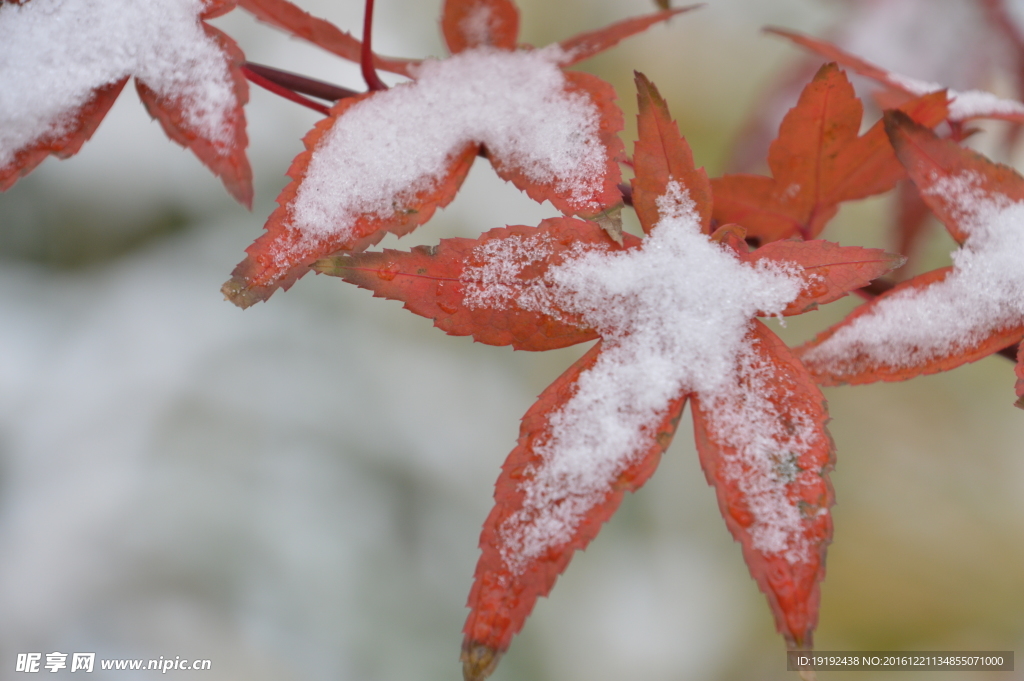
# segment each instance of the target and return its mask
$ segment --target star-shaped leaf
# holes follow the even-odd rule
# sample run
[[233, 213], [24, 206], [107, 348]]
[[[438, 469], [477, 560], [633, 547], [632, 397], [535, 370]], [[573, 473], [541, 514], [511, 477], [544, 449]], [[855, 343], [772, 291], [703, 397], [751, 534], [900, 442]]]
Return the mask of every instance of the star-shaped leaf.
[[949, 139], [942, 139], [898, 112], [887, 114], [886, 126], [896, 152], [925, 201], [962, 247], [954, 255], [954, 265], [916, 276], [866, 304], [800, 349], [800, 357], [823, 384], [866, 383], [880, 380], [893, 381], [955, 368], [1018, 343], [1024, 336], [1024, 190], [1024, 179], [1010, 168], [995, 163]]
[[222, 180], [231, 194], [246, 206], [252, 201], [251, 172], [245, 152], [247, 144], [243, 107], [249, 94], [240, 66], [245, 59], [232, 39], [203, 21], [232, 9], [234, 2], [213, 0], [200, 4], [186, 0], [155, 0], [148, 2], [117, 0], [89, 3], [34, 0], [20, 4], [0, 3], [0, 87], [5, 95], [0, 107], [0, 190], [7, 189], [51, 154], [66, 158], [76, 153], [96, 129], [130, 76], [134, 76], [140, 98], [171, 139], [187, 147]]
[[809, 373], [755, 315], [796, 313], [833, 299], [889, 270], [900, 258], [868, 249], [844, 249], [825, 242], [782, 242], [748, 253], [741, 227], [725, 227], [708, 236], [711, 189], [653, 85], [638, 73], [640, 139], [635, 150], [635, 195], [646, 238], [615, 242], [595, 224], [571, 218], [544, 221], [538, 228], [518, 226], [489, 231], [478, 240], [448, 239], [435, 248], [339, 255], [320, 261], [315, 268], [373, 290], [376, 295], [404, 301], [407, 309], [431, 319], [447, 333], [539, 351], [601, 337], [601, 341], [545, 391], [523, 419], [518, 446], [511, 453], [496, 484], [495, 508], [485, 522], [462, 654], [466, 679], [484, 679], [524, 623], [537, 598], [548, 593], [576, 550], [584, 548], [618, 507], [624, 492], [641, 487], [670, 443], [687, 399], [693, 399], [701, 459], [733, 536], [741, 543], [753, 576], [767, 594], [781, 632], [793, 647], [810, 646], [825, 548], [830, 537], [832, 492], [825, 477], [833, 460], [824, 401]]

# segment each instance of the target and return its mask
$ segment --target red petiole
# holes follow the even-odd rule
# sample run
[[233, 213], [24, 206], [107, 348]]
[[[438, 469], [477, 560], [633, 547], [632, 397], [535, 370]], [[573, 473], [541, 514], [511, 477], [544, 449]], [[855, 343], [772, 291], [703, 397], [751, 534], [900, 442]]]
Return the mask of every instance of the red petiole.
[[374, 0], [366, 0], [361, 51], [361, 68], [364, 79], [370, 91], [378, 91], [388, 89], [387, 85], [380, 79], [373, 65], [373, 56], [371, 41], [373, 10]]

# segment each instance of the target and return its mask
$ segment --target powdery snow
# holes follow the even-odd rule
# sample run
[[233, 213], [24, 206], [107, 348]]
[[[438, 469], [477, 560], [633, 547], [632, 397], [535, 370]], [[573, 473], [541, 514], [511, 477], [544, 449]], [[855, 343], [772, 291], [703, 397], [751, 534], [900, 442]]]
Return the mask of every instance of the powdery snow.
[[291, 206], [291, 226], [308, 236], [346, 236], [359, 214], [391, 215], [397, 205], [432, 187], [443, 177], [449, 160], [471, 142], [481, 142], [497, 157], [522, 169], [530, 179], [542, 183], [551, 183], [580, 203], [601, 188], [607, 154], [599, 138], [599, 111], [586, 95], [565, 92], [566, 80], [558, 65], [565, 55], [556, 45], [542, 50], [509, 51], [483, 47], [467, 50], [447, 59], [426, 61], [417, 68], [415, 82], [401, 84], [359, 102], [340, 117], [315, 150], [306, 175]]
[[[659, 424], [670, 401], [685, 393], [697, 392], [715, 414], [710, 426], [718, 438], [737, 448], [738, 455], [724, 466], [726, 476], [743, 477], [755, 520], [750, 528], [755, 548], [800, 560], [805, 556], [799, 512], [786, 501], [784, 485], [792, 480], [784, 468], [812, 446], [817, 438], [809, 417], [793, 415], [798, 427], [793, 434], [783, 434], [775, 407], [765, 398], [763, 386], [773, 379], [771, 367], [759, 363], [746, 336], [756, 312], [778, 313], [801, 292], [802, 281], [783, 266], [770, 262], [742, 263], [732, 252], [702, 235], [692, 201], [685, 189], [673, 181], [659, 203], [662, 220], [638, 249], [623, 251], [581, 246], [560, 265], [549, 268], [545, 280], [525, 286], [517, 277], [524, 267], [550, 254], [542, 237], [515, 238], [482, 244], [473, 255], [485, 265], [467, 270], [463, 277], [467, 305], [511, 306], [548, 312], [556, 307], [579, 315], [602, 334], [604, 347], [595, 365], [579, 377], [575, 395], [551, 417], [550, 436], [537, 450], [543, 461], [524, 485], [525, 507], [502, 525], [503, 555], [511, 570], [520, 571], [528, 560], [569, 539], [587, 510], [603, 500], [611, 482], [644, 450], [645, 433]], [[781, 451], [793, 460], [779, 461]]]
[[1024, 323], [1024, 203], [1015, 203], [1003, 196], [988, 197], [979, 187], [981, 178], [971, 171], [936, 183], [929, 193], [941, 195], [960, 208], [957, 220], [968, 236], [961, 248], [953, 254], [953, 270], [943, 281], [924, 288], [893, 294], [876, 304], [872, 312], [861, 316], [803, 355], [804, 362], [817, 370], [838, 373], [850, 372], [860, 358], [895, 367], [916, 367], [934, 359], [968, 349], [996, 330]]
[[206, 138], [228, 145], [232, 135], [226, 119], [235, 102], [226, 59], [214, 40], [204, 34], [198, 17], [203, 8], [200, 0], [33, 0], [21, 5], [0, 2], [0, 168], [10, 163], [18, 151], [45, 139], [57, 138], [68, 131], [79, 108], [89, 101], [94, 90], [133, 74], [160, 95], [183, 100], [189, 125]]
[[[1024, 115], [1024, 103], [998, 97], [991, 93], [978, 90], [961, 91], [947, 90], [951, 100], [949, 104], [949, 119], [956, 121], [960, 121], [978, 117], [984, 117], [996, 115]], [[945, 89], [943, 85], [911, 78], [889, 72], [888, 79], [891, 84], [915, 95], [919, 96]]]

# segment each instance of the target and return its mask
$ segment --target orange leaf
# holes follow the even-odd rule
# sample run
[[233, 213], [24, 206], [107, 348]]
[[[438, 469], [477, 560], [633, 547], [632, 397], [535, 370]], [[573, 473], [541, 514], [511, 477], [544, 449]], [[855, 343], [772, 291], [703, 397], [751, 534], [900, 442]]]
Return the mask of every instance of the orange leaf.
[[665, 10], [646, 15], [626, 19], [597, 30], [580, 34], [560, 42], [560, 46], [570, 57], [562, 64], [567, 67], [579, 63], [613, 47], [623, 40], [644, 31], [655, 23], [666, 21], [676, 15], [696, 9], [703, 5], [693, 5], [685, 7]]
[[886, 130], [900, 160], [917, 186], [923, 200], [948, 229], [952, 237], [959, 243], [964, 243], [969, 233], [961, 224], [976, 219], [963, 202], [946, 192], [935, 191], [940, 183], [947, 183], [966, 173], [972, 174], [973, 188], [992, 197], [1001, 196], [1012, 201], [1024, 201], [1024, 179], [1013, 168], [994, 163], [980, 154], [964, 148], [951, 140], [938, 138], [932, 131], [919, 125], [902, 112], [887, 112], [885, 119]]
[[515, 3], [510, 0], [445, 0], [442, 12], [441, 25], [443, 35], [450, 52], [454, 54], [473, 47], [488, 46], [511, 50], [516, 48], [519, 26], [519, 13]]
[[74, 123], [68, 126], [68, 132], [55, 139], [42, 139], [32, 146], [20, 150], [15, 156], [13, 161], [0, 169], [0, 192], [9, 189], [19, 178], [28, 174], [50, 154], [63, 158], [67, 158], [77, 153], [81, 147], [94, 133], [127, 82], [127, 77], [94, 91], [92, 98], [76, 112]]
[[[575, 244], [598, 244], [614, 250], [619, 249], [596, 224], [569, 218], [555, 218], [543, 221], [539, 227], [513, 226], [490, 230], [477, 239], [444, 239], [435, 247], [414, 247], [411, 252], [388, 250], [335, 256], [321, 261], [313, 267], [319, 272], [335, 276], [374, 292], [374, 296], [403, 301], [405, 309], [433, 320], [435, 325], [449, 335], [472, 335], [476, 341], [492, 345], [511, 345], [514, 349], [535, 351], [554, 349], [596, 339], [598, 335], [570, 315], [520, 307], [516, 301], [525, 295], [536, 301], [536, 287], [546, 287], [544, 277], [549, 268], [562, 263]], [[503, 268], [515, 267], [517, 271], [496, 282], [488, 275], [488, 287], [501, 289], [500, 295], [483, 295], [481, 250], [506, 250]], [[627, 247], [637, 247], [640, 240], [626, 234]]]
[[654, 85], [641, 73], [635, 72], [639, 106], [638, 121], [639, 139], [635, 146], [634, 161], [637, 176], [632, 180], [633, 204], [645, 233], [649, 233], [661, 219], [657, 206], [657, 199], [666, 193], [669, 183], [674, 181], [686, 188], [698, 214], [703, 233], [710, 233], [711, 209], [711, 187], [704, 169], [695, 169], [692, 153], [671, 117], [665, 102]]
[[835, 497], [827, 476], [834, 463], [833, 445], [825, 425], [828, 419], [825, 400], [804, 367], [779, 338], [760, 322], [755, 322], [748, 337], [756, 359], [751, 371], [740, 371], [741, 395], [752, 392], [767, 401], [778, 414], [785, 432], [808, 426], [813, 434], [812, 446], [799, 456], [783, 449], [768, 453], [772, 464], [748, 460], [722, 432], [729, 428], [717, 425], [713, 407], [694, 395], [692, 403], [697, 450], [708, 482], [715, 488], [720, 510], [734, 539], [740, 543], [750, 573], [767, 597], [778, 628], [792, 648], [810, 648], [817, 620], [826, 549], [832, 538], [832, 520], [829, 511]]
[[229, 70], [235, 97], [235, 104], [227, 118], [226, 124], [230, 129], [230, 143], [209, 139], [189, 124], [189, 115], [185, 109], [188, 103], [175, 98], [161, 98], [142, 81], [136, 78], [136, 89], [149, 114], [160, 123], [168, 137], [191, 151], [222, 180], [226, 188], [241, 203], [251, 209], [253, 194], [252, 173], [246, 154], [247, 143], [246, 122], [243, 107], [248, 102], [248, 85], [240, 69], [245, 60], [244, 55], [232, 39], [220, 31], [203, 23], [202, 27], [205, 33], [216, 41], [229, 60]]
[[466, 622], [462, 657], [466, 681], [480, 681], [488, 676], [514, 636], [521, 628], [539, 596], [546, 596], [577, 550], [583, 550], [598, 533], [602, 524], [614, 514], [626, 491], [635, 491], [649, 478], [672, 439], [686, 400], [685, 394], [668, 404], [658, 426], [648, 431], [639, 452], [606, 488], [601, 499], [592, 505], [567, 538], [521, 564], [507, 559], [506, 534], [510, 523], [525, 522], [521, 515], [527, 508], [524, 484], [532, 480], [543, 461], [537, 449], [550, 437], [552, 416], [575, 394], [578, 378], [598, 362], [602, 346], [600, 342], [550, 385], [523, 418], [518, 444], [504, 464], [495, 489], [495, 506], [485, 522], [480, 542], [482, 550], [468, 604], [471, 610]]
[[[238, 0], [238, 4], [262, 21], [308, 41], [349, 61], [360, 63], [362, 42], [350, 34], [341, 30], [329, 21], [311, 15], [287, 0]], [[409, 67], [418, 64], [418, 60], [397, 59], [374, 55], [374, 68], [406, 76], [410, 76]]]
[[872, 280], [903, 264], [906, 259], [897, 254], [887, 253], [883, 250], [858, 247], [846, 247], [824, 240], [803, 241], [793, 240], [782, 240], [767, 244], [749, 254], [747, 261], [769, 260], [780, 263], [795, 263], [807, 283], [800, 295], [781, 313], [785, 315], [800, 314], [845, 296], [848, 292], [865, 286]]
[[[905, 175], [887, 140], [881, 122], [859, 137], [863, 108], [845, 75], [832, 63], [822, 67], [801, 94], [798, 104], [788, 112], [769, 151], [768, 161], [773, 178], [742, 174], [725, 176], [711, 180], [715, 199], [714, 218], [720, 222], [736, 222], [744, 225], [751, 236], [766, 242], [798, 235], [808, 240], [819, 234], [836, 212], [839, 203], [888, 191]], [[936, 93], [905, 103], [904, 108], [927, 125], [937, 125], [947, 114], [944, 94]]]

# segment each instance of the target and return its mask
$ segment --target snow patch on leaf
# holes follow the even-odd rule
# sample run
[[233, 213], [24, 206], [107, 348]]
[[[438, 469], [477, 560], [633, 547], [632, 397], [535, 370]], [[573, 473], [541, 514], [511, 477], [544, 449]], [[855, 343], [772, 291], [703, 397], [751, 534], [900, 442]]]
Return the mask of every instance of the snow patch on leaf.
[[948, 178], [936, 178], [928, 193], [942, 196], [950, 204], [959, 207], [955, 217], [968, 236], [961, 248], [952, 254], [953, 270], [945, 279], [923, 288], [909, 288], [879, 300], [872, 311], [857, 318], [802, 356], [805, 362], [816, 369], [842, 374], [859, 358], [867, 357], [880, 364], [906, 368], [920, 366], [933, 359], [971, 348], [995, 331], [1024, 323], [1024, 202], [1013, 202], [1003, 195], [990, 195], [981, 190], [982, 178], [975, 172], [964, 172]]
[[752, 478], [753, 513], [763, 530], [754, 536], [766, 552], [793, 548], [789, 537], [801, 531], [800, 518], [783, 494], [784, 479], [770, 477], [778, 464], [769, 457], [771, 452], [792, 451], [799, 457], [813, 442], [811, 419], [791, 433], [779, 432], [777, 410], [756, 394], [758, 381], [771, 381], [770, 368], [735, 361], [743, 355], [751, 318], [761, 311], [778, 315], [801, 291], [805, 284], [794, 268], [773, 262], [744, 263], [733, 251], [709, 240], [701, 231], [700, 219], [686, 189], [673, 180], [657, 203], [661, 220], [639, 247], [625, 250], [589, 248], [548, 269], [543, 286], [527, 294], [503, 288], [528, 261], [542, 256], [542, 244], [521, 245], [495, 252], [478, 281], [500, 282], [493, 294], [521, 306], [554, 307], [579, 316], [601, 334], [605, 346], [594, 366], [580, 376], [574, 396], [551, 417], [549, 438], [536, 448], [543, 462], [524, 485], [525, 503], [500, 527], [505, 562], [514, 573], [550, 548], [568, 540], [588, 510], [603, 499], [610, 484], [640, 453], [647, 434], [663, 419], [666, 406], [681, 395], [696, 391], [710, 401], [736, 406], [715, 421], [718, 436], [741, 451], [737, 470], [753, 467], [764, 474]]
[[566, 91], [566, 78], [557, 65], [565, 56], [556, 45], [542, 50], [509, 51], [485, 47], [470, 49], [443, 60], [427, 61], [415, 68], [416, 81], [400, 85], [359, 102], [340, 117], [315, 150], [307, 172], [290, 211], [291, 226], [310, 239], [346, 237], [360, 215], [390, 216], [397, 206], [434, 187], [454, 156], [472, 142], [484, 143], [489, 152], [518, 167], [534, 182], [550, 184], [579, 203], [600, 192], [608, 156], [599, 136], [600, 116], [598, 109], [585, 95]]
[[[1024, 103], [999, 97], [989, 92], [979, 90], [957, 91], [948, 89], [949, 103], [949, 118], [957, 121], [980, 117], [987, 117], [995, 115], [1024, 115]], [[947, 88], [940, 84], [916, 79], [890, 72], [887, 77], [891, 84], [917, 96], [939, 91]]]
[[464, 304], [470, 309], [490, 307], [499, 310], [514, 307], [525, 310], [539, 311], [556, 316], [549, 284], [539, 278], [525, 280], [520, 277], [529, 266], [542, 263], [552, 255], [554, 250], [550, 244], [550, 235], [541, 234], [536, 236], [524, 237], [516, 235], [506, 239], [491, 240], [474, 249], [472, 262], [481, 264], [467, 265], [460, 277], [464, 292]]
[[40, 141], [59, 138], [70, 130], [78, 110], [90, 100], [95, 90], [132, 74], [163, 98], [180, 101], [189, 126], [202, 137], [228, 148], [234, 139], [229, 117], [236, 103], [227, 58], [214, 39], [204, 32], [199, 18], [205, 7], [200, 0], [34, 0], [21, 5], [4, 3], [0, 7], [0, 168], [10, 164], [18, 151]]
[[[771, 385], [779, 383], [775, 369], [751, 343], [740, 348], [738, 356], [737, 382], [704, 397], [707, 425], [721, 443], [736, 450], [734, 454], [727, 455], [720, 471], [724, 482], [734, 482], [741, 493], [753, 520], [748, 528], [754, 548], [766, 554], [781, 555], [790, 565], [810, 561], [814, 548], [805, 535], [801, 509], [788, 498], [787, 486], [796, 481], [801, 471], [798, 462], [802, 455], [818, 445], [820, 436], [812, 415], [791, 409], [784, 414], [768, 397]], [[823, 507], [819, 513], [828, 513]]]

